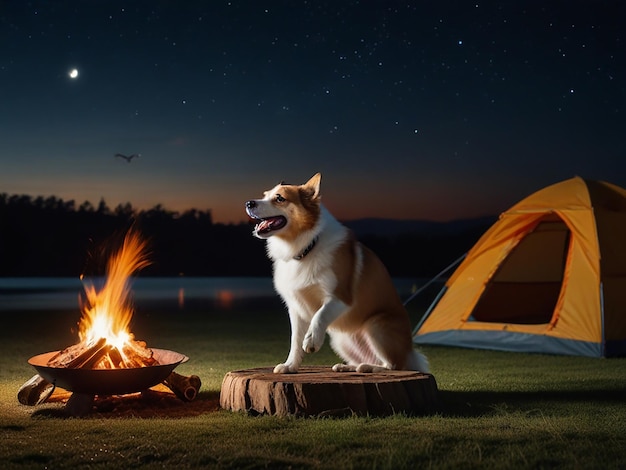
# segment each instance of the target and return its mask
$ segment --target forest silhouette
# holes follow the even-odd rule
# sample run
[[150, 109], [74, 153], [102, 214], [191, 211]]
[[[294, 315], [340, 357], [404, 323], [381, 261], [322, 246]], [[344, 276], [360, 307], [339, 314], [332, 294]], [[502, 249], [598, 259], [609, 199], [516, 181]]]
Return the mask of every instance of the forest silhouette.
[[[108, 253], [120, 245], [122, 238], [131, 227], [139, 231], [148, 242], [151, 265], [141, 271], [144, 276], [271, 276], [271, 264], [266, 255], [264, 242], [252, 236], [252, 225], [248, 223], [230, 224], [213, 223], [211, 211], [192, 209], [180, 213], [168, 210], [160, 204], [148, 210], [136, 210], [129, 202], [110, 209], [102, 198], [96, 207], [87, 201], [78, 206], [73, 200], [65, 201], [55, 196], [37, 197], [0, 193], [0, 277], [72, 277], [103, 274]], [[468, 250], [488, 227], [481, 222], [459, 229], [434, 232], [423, 230], [381, 235], [375, 229], [369, 233], [355, 233], [361, 242], [378, 254], [393, 277], [428, 277], [434, 275]]]

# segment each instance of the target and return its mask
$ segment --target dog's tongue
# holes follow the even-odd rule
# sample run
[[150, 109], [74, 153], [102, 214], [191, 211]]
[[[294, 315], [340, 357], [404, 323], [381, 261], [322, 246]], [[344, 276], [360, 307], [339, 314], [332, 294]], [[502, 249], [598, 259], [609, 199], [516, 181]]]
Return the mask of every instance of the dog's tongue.
[[263, 233], [280, 228], [285, 224], [285, 218], [281, 216], [276, 216], [278, 217], [273, 217], [262, 220], [257, 226], [257, 231]]
[[266, 219], [262, 221], [257, 225], [257, 230], [262, 232], [266, 231], [271, 230], [272, 220], [273, 219]]

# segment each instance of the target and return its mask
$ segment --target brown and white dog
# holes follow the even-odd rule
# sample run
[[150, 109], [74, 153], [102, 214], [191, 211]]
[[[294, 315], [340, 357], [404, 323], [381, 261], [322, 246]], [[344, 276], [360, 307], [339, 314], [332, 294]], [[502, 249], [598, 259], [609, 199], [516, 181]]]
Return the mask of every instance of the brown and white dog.
[[346, 362], [332, 366], [334, 371], [371, 372], [392, 369], [428, 371], [428, 362], [425, 356], [413, 348], [410, 319], [383, 264], [375, 254], [356, 240], [350, 230], [335, 219], [321, 203], [320, 190], [321, 173], [317, 173], [304, 185], [279, 184], [265, 193], [262, 199], [248, 200], [245, 205], [248, 216], [258, 221], [253, 233], [257, 238], [265, 239], [268, 256], [273, 262], [274, 286], [288, 308], [291, 325], [291, 344], [289, 354], [285, 362], [275, 366], [274, 373], [296, 373], [305, 354], [320, 350], [328, 331], [332, 348]]

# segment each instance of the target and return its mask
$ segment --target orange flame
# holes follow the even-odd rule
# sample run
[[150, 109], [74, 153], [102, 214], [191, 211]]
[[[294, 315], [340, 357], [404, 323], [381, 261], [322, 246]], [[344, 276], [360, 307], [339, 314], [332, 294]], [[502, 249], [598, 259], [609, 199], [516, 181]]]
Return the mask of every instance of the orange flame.
[[102, 338], [106, 338], [106, 343], [117, 348], [121, 351], [124, 345], [133, 339], [133, 335], [129, 331], [129, 325], [134, 311], [131, 296], [131, 276], [139, 270], [150, 264], [146, 252], [147, 244], [137, 232], [131, 230], [126, 235], [121, 249], [112, 255], [108, 261], [104, 286], [98, 291], [92, 283], [84, 285], [86, 299], [82, 303], [83, 313], [78, 325], [78, 332], [81, 342], [92, 345]]

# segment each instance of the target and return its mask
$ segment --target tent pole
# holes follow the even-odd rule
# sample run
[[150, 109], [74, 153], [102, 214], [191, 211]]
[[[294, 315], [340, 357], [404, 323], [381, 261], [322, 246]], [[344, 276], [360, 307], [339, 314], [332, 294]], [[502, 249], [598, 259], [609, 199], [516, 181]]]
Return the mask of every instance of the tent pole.
[[405, 306], [412, 300], [420, 293], [443, 275], [453, 267], [462, 261], [466, 257], [467, 253], [465, 253], [441, 271], [434, 277], [425, 284], [418, 289], [410, 296], [404, 301], [403, 305]]
[[439, 301], [443, 296], [447, 290], [447, 286], [444, 285], [435, 298], [414, 329], [412, 335], [415, 336], [432, 311]]

